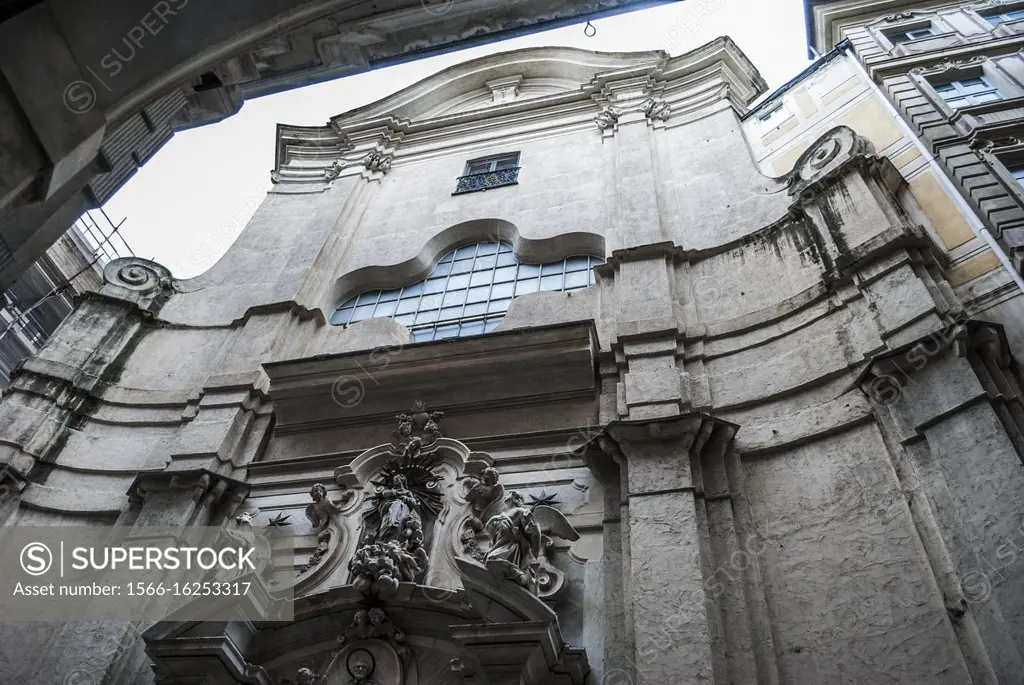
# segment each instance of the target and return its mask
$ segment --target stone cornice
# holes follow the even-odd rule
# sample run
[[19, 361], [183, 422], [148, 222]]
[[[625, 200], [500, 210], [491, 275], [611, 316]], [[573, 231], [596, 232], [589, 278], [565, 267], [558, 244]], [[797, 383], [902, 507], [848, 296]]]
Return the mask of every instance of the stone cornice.
[[[577, 117], [591, 120], [605, 107], [615, 107], [621, 112], [641, 111], [652, 121], [663, 122], [677, 109], [705, 108], [724, 98], [739, 110], [767, 87], [755, 68], [729, 38], [720, 38], [683, 55], [672, 57], [660, 52], [622, 53], [600, 53], [568, 48], [534, 48], [489, 56], [449, 68], [376, 103], [333, 118], [326, 127], [277, 127], [277, 156], [273, 179], [277, 185], [273, 192], [319, 192], [336, 178], [358, 174], [368, 177], [387, 172], [388, 162], [382, 168], [364, 163], [377, 153], [400, 163], [399, 146], [417, 147], [429, 140], [432, 147], [449, 149], [486, 136], [507, 137], [510, 129], [564, 132]], [[431, 116], [442, 96], [449, 100], [496, 85], [503, 87], [525, 87], [534, 79], [545, 79], [549, 84], [563, 79], [572, 74], [580, 86], [558, 93], [505, 100], [493, 105]], [[534, 76], [522, 77], [524, 66], [535, 67]]]
[[952, 69], [959, 65], [970, 66], [969, 62], [974, 59], [997, 57], [1024, 50], [1024, 35], [1018, 35], [945, 48], [940, 59], [932, 52], [889, 59], [872, 63], [867, 66], [870, 75], [877, 80], [904, 73], [930, 72], [945, 69], [948, 64]]
[[[432, 400], [447, 411], [463, 406], [482, 407], [504, 407], [543, 400], [592, 397], [596, 387], [595, 360], [597, 341], [592, 321], [496, 332], [488, 336], [399, 346], [386, 355], [374, 349], [269, 363], [262, 365], [270, 379], [270, 394], [276, 414], [276, 433], [333, 425], [364, 423], [405, 404], [409, 387], [430, 387]], [[387, 356], [386, 365], [375, 358]]]

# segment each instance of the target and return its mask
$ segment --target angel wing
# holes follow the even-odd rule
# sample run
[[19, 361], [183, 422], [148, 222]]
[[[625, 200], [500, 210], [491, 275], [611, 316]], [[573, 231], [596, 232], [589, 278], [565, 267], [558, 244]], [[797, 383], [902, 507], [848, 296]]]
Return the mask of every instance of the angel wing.
[[499, 483], [494, 486], [492, 494], [492, 501], [485, 509], [481, 517], [481, 521], [486, 522], [498, 514], [506, 510], [508, 506], [505, 501], [505, 487]]
[[547, 534], [571, 541], [576, 541], [580, 539], [580, 535], [560, 511], [552, 507], [545, 505], [538, 505], [533, 510], [533, 514], [536, 521], [541, 530]]
[[314, 504], [309, 504], [305, 509], [305, 515], [314, 529], [318, 529], [322, 524], [327, 522], [322, 520], [318, 513]]

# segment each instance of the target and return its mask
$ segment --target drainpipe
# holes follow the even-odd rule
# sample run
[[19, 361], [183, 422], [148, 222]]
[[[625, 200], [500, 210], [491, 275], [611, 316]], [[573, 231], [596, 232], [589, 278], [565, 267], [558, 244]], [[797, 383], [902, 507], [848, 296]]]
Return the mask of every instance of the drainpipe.
[[945, 170], [938, 162], [919, 136], [912, 129], [881, 89], [872, 79], [857, 57], [851, 46], [847, 44], [842, 49], [851, 59], [855, 67], [869, 84], [878, 92], [883, 105], [907, 138], [913, 141], [921, 153], [928, 161], [934, 175], [950, 196], [977, 236], [981, 238], [996, 255], [1003, 266], [1011, 276], [1020, 290], [1024, 291], [1024, 279], [1014, 266], [1011, 260], [985, 226], [977, 215], [975, 210], [962, 196], [959, 189], [948, 177]]

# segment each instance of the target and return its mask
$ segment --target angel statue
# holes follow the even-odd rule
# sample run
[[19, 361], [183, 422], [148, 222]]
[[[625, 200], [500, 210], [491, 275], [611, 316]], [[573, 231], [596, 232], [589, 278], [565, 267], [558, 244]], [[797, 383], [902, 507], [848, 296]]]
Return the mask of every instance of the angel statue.
[[322, 484], [318, 483], [313, 485], [309, 493], [313, 502], [306, 507], [305, 514], [315, 531], [319, 532], [327, 526], [333, 516], [337, 514], [340, 510], [338, 506], [328, 498], [326, 487]]
[[551, 541], [546, 532], [566, 540], [575, 541], [581, 537], [560, 511], [547, 505], [528, 506], [520, 492], [512, 491], [508, 499], [512, 507], [494, 516], [486, 523], [486, 532], [492, 537], [492, 545], [484, 559], [487, 567], [496, 575], [510, 579], [536, 593], [536, 581], [534, 567], [539, 566], [539, 559], [544, 549]]
[[385, 543], [398, 540], [410, 521], [414, 520], [422, 524], [419, 511], [421, 504], [418, 498], [408, 487], [406, 477], [400, 473], [394, 475], [391, 484], [382, 488], [377, 494], [377, 511], [380, 517], [380, 525], [376, 539], [377, 543]]
[[[329, 550], [332, 534], [328, 524], [340, 511], [340, 507], [329, 499], [326, 487], [318, 482], [310, 489], [310, 496], [313, 501], [305, 508], [305, 514], [317, 536], [317, 546], [307, 563], [300, 568], [299, 574], [305, 573], [319, 564]], [[355, 493], [349, 492], [345, 496], [350, 496]]]
[[482, 523], [489, 519], [488, 514], [493, 513], [494, 505], [500, 503], [504, 497], [504, 487], [499, 482], [499, 472], [494, 467], [487, 467], [482, 471], [480, 480], [473, 478], [467, 479], [468, 490], [465, 497], [471, 506], [473, 516], [478, 526], [482, 527]]

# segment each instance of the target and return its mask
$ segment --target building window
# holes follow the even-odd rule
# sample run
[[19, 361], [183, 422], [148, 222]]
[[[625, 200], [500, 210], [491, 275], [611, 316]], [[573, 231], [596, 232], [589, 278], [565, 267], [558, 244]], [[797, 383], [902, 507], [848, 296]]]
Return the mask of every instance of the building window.
[[935, 35], [934, 29], [930, 27], [907, 30], [902, 30], [886, 31], [885, 36], [893, 46]]
[[1024, 9], [1016, 10], [992, 14], [987, 14], [983, 15], [986, 21], [994, 26], [997, 26], [1006, 23], [1024, 19]]
[[547, 264], [527, 264], [518, 262], [509, 244], [494, 242], [482, 242], [453, 250], [444, 256], [426, 279], [399, 289], [369, 291], [349, 299], [338, 308], [330, 320], [333, 325], [346, 325], [376, 317], [388, 316], [412, 330], [414, 342], [418, 342], [488, 333], [499, 325], [514, 297], [537, 291], [575, 291], [594, 284], [593, 266], [605, 263], [603, 259], [591, 256], [575, 256]]
[[789, 111], [784, 105], [780, 105], [758, 116], [758, 120], [763, 130], [772, 129], [780, 124], [791, 116]]
[[1008, 165], [1007, 169], [1009, 172], [1018, 183], [1024, 186], [1024, 163], [1019, 163], [1014, 165]]
[[984, 76], [979, 77], [952, 81], [933, 85], [934, 89], [950, 107], [956, 109], [1004, 99], [1003, 93]]
[[459, 177], [455, 194], [486, 190], [490, 188], [517, 184], [519, 167], [519, 152], [496, 156], [467, 162], [463, 177]]

